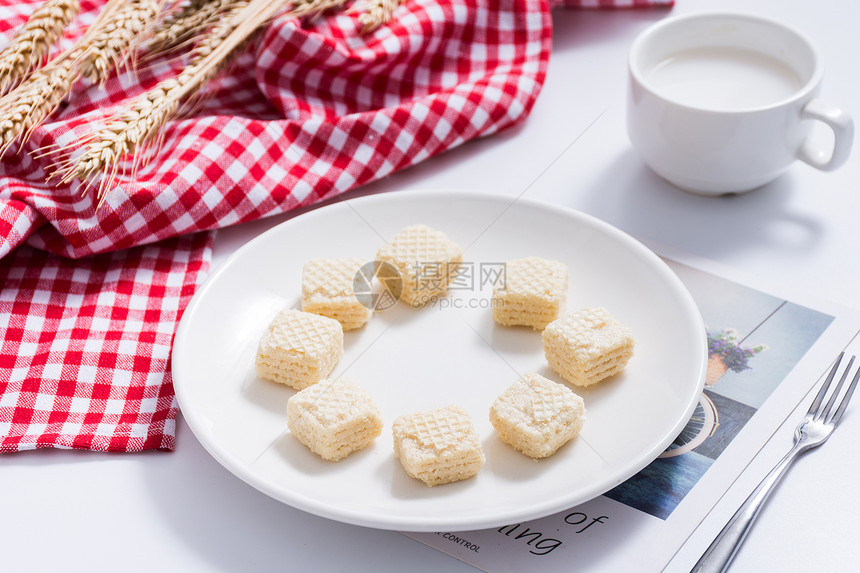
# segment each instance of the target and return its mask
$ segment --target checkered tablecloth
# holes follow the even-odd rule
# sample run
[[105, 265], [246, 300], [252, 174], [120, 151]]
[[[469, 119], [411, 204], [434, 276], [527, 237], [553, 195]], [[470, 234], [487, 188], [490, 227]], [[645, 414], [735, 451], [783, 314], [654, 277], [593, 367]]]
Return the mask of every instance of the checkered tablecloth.
[[[177, 72], [179, 61], [165, 61], [110, 79], [104, 89], [80, 83], [65, 103], [23, 146], [12, 148], [0, 162], [0, 452], [47, 447], [66, 447], [108, 451], [172, 449], [176, 411], [169, 368], [170, 343], [181, 313], [207, 269], [211, 245], [210, 230], [311, 205], [414, 164], [477, 137], [489, 135], [523, 120], [535, 103], [546, 74], [552, 38], [551, 3], [539, 0], [502, 0], [479, 2], [408, 0], [397, 10], [394, 21], [369, 35], [360, 35], [356, 15], [338, 11], [310, 22], [278, 17], [210, 88], [193, 115], [167, 125], [160, 153], [131, 179], [122, 178], [99, 210], [93, 193], [81, 195], [79, 182], [57, 186], [44, 183], [53, 158], [35, 156], [32, 151], [54, 145], [75, 145], [90, 124], [106, 118], [121, 102]], [[39, 4], [0, 0], [0, 34], [9, 37]], [[671, 5], [669, 0], [568, 0], [565, 4], [593, 8]], [[88, 0], [62, 45], [67, 47], [95, 17], [103, 1]]]
[[116, 451], [137, 451], [154, 448], [173, 449], [176, 408], [173, 389], [167, 374], [176, 321], [208, 268], [212, 233], [200, 233], [74, 261], [23, 245], [0, 260], [0, 329], [4, 334], [0, 347], [0, 370], [5, 378], [0, 385], [0, 453], [49, 446]]

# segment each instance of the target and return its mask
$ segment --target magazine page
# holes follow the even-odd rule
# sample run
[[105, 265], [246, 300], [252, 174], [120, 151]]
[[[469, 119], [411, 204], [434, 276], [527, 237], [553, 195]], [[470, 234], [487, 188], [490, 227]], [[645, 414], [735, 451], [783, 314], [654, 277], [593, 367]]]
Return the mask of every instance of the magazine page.
[[709, 359], [706, 385], [693, 415], [680, 435], [659, 457], [633, 477], [591, 501], [547, 517], [523, 523], [512, 523], [486, 530], [462, 532], [406, 533], [411, 537], [489, 573], [523, 571], [568, 572], [574, 563], [577, 570], [615, 572], [628, 569], [633, 562], [641, 571], [658, 571], [664, 568], [702, 520], [814, 385], [821, 379], [837, 354], [854, 338], [860, 328], [858, 312], [767, 285], [760, 279], [742, 276], [737, 272], [689, 255], [652, 245], [688, 288], [703, 315], [709, 344]]

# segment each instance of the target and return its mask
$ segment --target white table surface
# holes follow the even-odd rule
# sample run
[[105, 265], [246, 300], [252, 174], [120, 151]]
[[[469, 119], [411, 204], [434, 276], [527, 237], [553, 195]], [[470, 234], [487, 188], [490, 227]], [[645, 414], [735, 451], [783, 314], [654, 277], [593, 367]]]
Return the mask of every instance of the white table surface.
[[[431, 188], [454, 188], [548, 200], [592, 214], [638, 237], [653, 240], [780, 282], [788, 282], [808, 293], [849, 306], [860, 307], [860, 230], [860, 151], [840, 170], [826, 175], [800, 163], [775, 182], [749, 195], [713, 199], [684, 194], [650, 173], [630, 146], [624, 128], [627, 47], [638, 32], [669, 13], [663, 10], [588, 11], [556, 10], [554, 48], [546, 86], [526, 123], [495, 136], [469, 144], [362, 189], [362, 193]], [[180, 417], [176, 452], [112, 455], [65, 451], [40, 451], [0, 456], [0, 571], [404, 571], [413, 573], [475, 570], [398, 533], [356, 527], [318, 518], [274, 501], [237, 479], [208, 455]], [[850, 571], [860, 563], [860, 501], [855, 482], [860, 470], [860, 402], [855, 402], [830, 442], [800, 460], [774, 494], [732, 567], [732, 571]], [[800, 0], [737, 1], [679, 0], [672, 13], [719, 9], [746, 10], [779, 18], [807, 32], [822, 48], [827, 68], [823, 96], [860, 119], [860, 29], [860, 3], [825, 0], [813, 3]], [[750, 489], [790, 445], [796, 415], [775, 436], [681, 550], [666, 571], [687, 571]], [[286, 218], [280, 217], [221, 231], [216, 242], [215, 266], [247, 240]]]

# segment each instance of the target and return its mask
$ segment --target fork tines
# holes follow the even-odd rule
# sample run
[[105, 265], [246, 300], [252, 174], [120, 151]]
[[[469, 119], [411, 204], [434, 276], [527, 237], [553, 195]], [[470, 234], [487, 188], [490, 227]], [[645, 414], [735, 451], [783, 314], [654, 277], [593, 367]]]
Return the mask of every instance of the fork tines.
[[821, 405], [839, 369], [840, 364], [845, 354], [843, 350], [838, 357], [811, 406], [807, 414], [827, 424], [835, 425], [839, 422], [860, 379], [860, 367], [856, 372], [841, 401], [835, 412], [831, 411], [848, 377], [856, 357], [852, 356], [842, 374], [836, 387], [827, 403], [822, 410]]

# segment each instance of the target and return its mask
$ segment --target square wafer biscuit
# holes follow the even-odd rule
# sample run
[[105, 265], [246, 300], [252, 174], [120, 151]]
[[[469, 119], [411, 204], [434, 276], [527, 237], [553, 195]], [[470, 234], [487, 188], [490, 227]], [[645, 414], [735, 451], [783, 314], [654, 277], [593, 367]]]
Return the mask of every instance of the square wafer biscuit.
[[543, 331], [543, 341], [545, 356], [551, 368], [566, 380], [578, 386], [586, 386], [600, 381], [621, 371], [626, 365], [633, 353], [634, 339], [630, 330], [619, 323], [603, 308], [587, 308], [566, 314], [549, 324]]
[[431, 486], [453, 482], [470, 478], [479, 471], [485, 460], [475, 429], [470, 418], [466, 412], [457, 406], [450, 405], [439, 409], [420, 412], [398, 418], [393, 424], [394, 451], [405, 471], [411, 476]]
[[359, 258], [333, 258], [331, 259], [311, 259], [304, 264], [302, 275], [302, 310], [308, 312], [331, 318], [341, 323], [344, 332], [364, 326], [372, 315], [372, 310], [360, 302], [354, 291], [355, 275], [368, 260]]
[[562, 262], [533, 257], [506, 262], [504, 275], [499, 276], [493, 290], [493, 317], [496, 323], [507, 326], [521, 325], [540, 330], [557, 318], [562, 311], [566, 302], [568, 286], [568, 269]]
[[494, 402], [490, 409], [490, 420], [501, 440], [523, 453], [533, 458], [544, 458], [552, 455], [563, 445], [578, 435], [584, 423], [586, 412], [583, 399], [566, 386], [552, 381], [535, 373], [526, 373], [522, 378], [507, 388]]
[[413, 225], [403, 229], [394, 236], [389, 243], [379, 248], [376, 255], [378, 260], [388, 262], [399, 271], [403, 282], [401, 300], [415, 307], [419, 307], [446, 293], [449, 283], [456, 277], [462, 258], [462, 250], [443, 233], [424, 225]]
[[378, 407], [364, 390], [350, 380], [341, 378], [334, 380], [324, 380], [299, 392], [290, 398], [287, 404], [288, 426], [292, 434], [302, 443], [325, 460], [336, 461], [344, 458], [353, 452], [365, 448], [380, 434], [383, 426], [382, 416]]
[[285, 309], [275, 317], [260, 340], [256, 357], [256, 371], [260, 377], [287, 385], [300, 390], [317, 383], [332, 371], [343, 352], [343, 331], [339, 322], [329, 318], [292, 309]]

